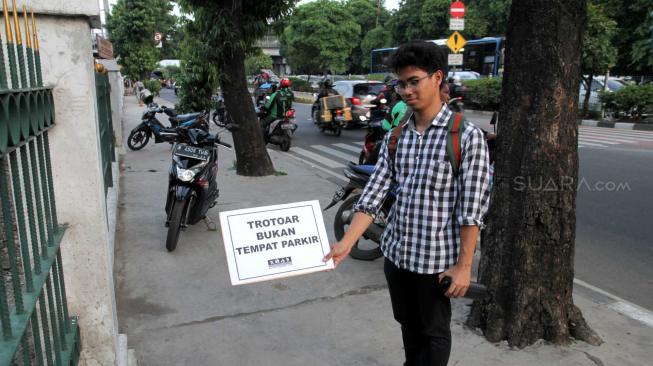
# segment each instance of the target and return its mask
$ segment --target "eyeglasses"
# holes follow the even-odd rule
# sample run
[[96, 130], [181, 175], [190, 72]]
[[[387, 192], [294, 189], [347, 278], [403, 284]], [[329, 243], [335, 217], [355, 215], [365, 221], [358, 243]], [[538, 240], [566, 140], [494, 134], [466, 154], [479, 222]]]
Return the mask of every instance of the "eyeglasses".
[[400, 93], [401, 93], [408, 90], [408, 89], [412, 90], [416, 90], [418, 87], [420, 82], [425, 79], [428, 78], [434, 74], [430, 73], [425, 76], [424, 77], [412, 79], [406, 82], [399, 80], [396, 83], [395, 90]]

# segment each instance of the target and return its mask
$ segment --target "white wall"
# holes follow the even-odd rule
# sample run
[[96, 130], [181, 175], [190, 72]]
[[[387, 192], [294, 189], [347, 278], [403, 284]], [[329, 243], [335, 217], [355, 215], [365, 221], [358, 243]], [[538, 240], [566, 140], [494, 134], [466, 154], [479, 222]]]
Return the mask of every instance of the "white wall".
[[[70, 224], [62, 242], [63, 265], [70, 315], [79, 315], [82, 343], [82, 365], [111, 365], [115, 363], [117, 340], [117, 322], [114, 286], [111, 266], [113, 253], [107, 249], [110, 241], [106, 203], [101, 169], [94, 72], [89, 23], [88, 18], [77, 16], [42, 16], [37, 16], [37, 24], [40, 40], [44, 84], [54, 87], [56, 126], [50, 131], [50, 136], [54, 186], [59, 222]], [[44, 8], [64, 10], [76, 14], [97, 12], [97, 2], [60, 0], [56, 1], [34, 1], [35, 9]]]

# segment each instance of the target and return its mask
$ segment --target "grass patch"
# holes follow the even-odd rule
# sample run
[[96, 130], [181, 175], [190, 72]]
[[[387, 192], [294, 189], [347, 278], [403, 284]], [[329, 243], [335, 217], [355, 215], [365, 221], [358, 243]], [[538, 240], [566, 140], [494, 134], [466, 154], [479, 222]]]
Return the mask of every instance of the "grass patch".
[[309, 104], [313, 104], [314, 102], [314, 98], [313, 98], [295, 97], [294, 100], [294, 102], [298, 103]]
[[287, 176], [288, 174], [286, 172], [282, 171], [275, 171], [274, 175], [277, 176]]

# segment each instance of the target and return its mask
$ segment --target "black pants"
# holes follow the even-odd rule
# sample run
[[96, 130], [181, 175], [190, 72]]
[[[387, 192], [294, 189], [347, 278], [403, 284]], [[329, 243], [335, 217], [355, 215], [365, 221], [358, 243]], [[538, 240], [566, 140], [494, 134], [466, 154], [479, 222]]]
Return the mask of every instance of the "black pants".
[[429, 275], [419, 274], [399, 268], [385, 258], [384, 270], [388, 284], [392, 305], [394, 317], [401, 325], [406, 361], [404, 366], [447, 366], [451, 348], [451, 333], [450, 329], [451, 313], [451, 307], [450, 300], [439, 290], [437, 274]]

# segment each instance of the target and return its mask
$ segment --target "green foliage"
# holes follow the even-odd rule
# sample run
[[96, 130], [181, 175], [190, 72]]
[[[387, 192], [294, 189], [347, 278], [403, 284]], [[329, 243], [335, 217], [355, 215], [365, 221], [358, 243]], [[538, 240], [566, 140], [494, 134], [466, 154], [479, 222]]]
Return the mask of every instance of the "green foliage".
[[161, 85], [159, 80], [155, 80], [149, 79], [151, 80], [145, 80], [143, 81], [144, 87], [150, 91], [153, 95], [158, 96], [160, 95]]
[[622, 88], [615, 92], [602, 92], [599, 94], [601, 102], [606, 104], [611, 109], [616, 109], [617, 111], [631, 114], [634, 119], [639, 119], [643, 113], [653, 113], [653, 84], [648, 84], [646, 85], [629, 85]]
[[167, 66], [162, 69], [163, 77], [166, 79], [177, 80], [180, 78], [181, 74], [181, 68], [173, 65], [169, 66]]
[[258, 73], [262, 69], [271, 69], [273, 65], [273, 59], [268, 55], [264, 54], [260, 48], [255, 48], [248, 56], [245, 61], [245, 69], [247, 75], [252, 75]]
[[370, 67], [370, 57], [372, 49], [391, 47], [392, 45], [392, 36], [389, 30], [384, 27], [376, 27], [368, 32], [363, 39], [360, 46], [361, 51], [364, 56], [362, 62], [363, 67], [367, 68]]
[[305, 92], [314, 92], [315, 90], [311, 87], [311, 83], [305, 80], [297, 78], [291, 78], [293, 77], [289, 78], [292, 84], [292, 90], [296, 91]]
[[463, 84], [467, 89], [465, 97], [465, 103], [475, 108], [482, 110], [492, 110], [490, 111], [498, 110], [501, 100], [502, 78], [483, 78], [481, 79], [464, 81]]
[[606, 15], [604, 9], [600, 6], [588, 4], [588, 22], [583, 41], [582, 58], [582, 70], [583, 74], [603, 74], [610, 68], [614, 66], [617, 58], [617, 49], [611, 44], [617, 32], [616, 23]]
[[288, 21], [281, 38], [282, 48], [282, 53], [296, 72], [312, 74], [327, 71], [334, 73], [342, 73], [349, 69], [348, 60], [353, 50], [357, 45], [360, 38], [361, 28], [352, 14], [348, 12], [345, 6], [339, 2], [331, 0], [319, 0], [298, 6]]
[[[364, 72], [366, 65], [369, 61], [370, 50], [365, 50], [362, 43], [369, 32], [376, 28], [382, 28], [390, 17], [390, 14], [384, 6], [375, 0], [348, 0], [345, 4], [345, 8], [349, 13], [353, 15], [356, 22], [361, 28], [361, 37], [352, 51], [349, 61], [349, 73], [356, 73]], [[391, 40], [386, 43], [390, 44]]]
[[507, 23], [509, 18], [512, 0], [469, 0], [464, 2], [467, 6], [477, 12], [478, 12], [478, 19], [482, 20], [485, 24], [486, 29], [485, 34], [476, 34], [477, 37], [492, 36], [505, 36], [507, 29]]
[[597, 4], [602, 5], [609, 17], [616, 21], [618, 37], [614, 38], [614, 44], [618, 50], [618, 57], [616, 66], [613, 70], [614, 73], [630, 75], [637, 74], [653, 74], [653, 44], [649, 43], [650, 35], [650, 30], [653, 25], [653, 14], [650, 9], [653, 9], [653, 0], [631, 0], [626, 2], [619, 0], [592, 0], [591, 2]]
[[167, 33], [175, 23], [175, 17], [171, 13], [172, 7], [169, 1], [165, 0], [118, 0], [111, 13], [107, 18], [107, 29], [110, 35], [109, 37], [113, 44], [115, 53], [120, 56], [119, 62], [123, 67], [124, 73], [131, 78], [138, 79], [146, 78], [151, 71], [156, 68], [156, 61], [158, 60], [160, 51], [155, 48], [153, 37], [155, 32]]
[[[450, 16], [449, 9], [451, 4], [451, 0], [404, 0], [390, 21], [390, 26], [395, 43], [399, 44], [415, 40], [427, 40], [447, 38], [452, 33], [449, 29], [449, 20]], [[497, 29], [488, 19], [493, 19], [498, 15], [490, 14], [493, 9], [508, 9], [510, 1], [502, 0], [489, 1], [492, 7], [484, 1], [478, 1], [478, 7], [468, 4], [465, 15], [465, 30], [463, 34], [467, 39], [480, 38], [488, 35], [488, 30], [491, 26], [494, 34]], [[507, 13], [503, 10], [498, 16], [507, 18]]]

